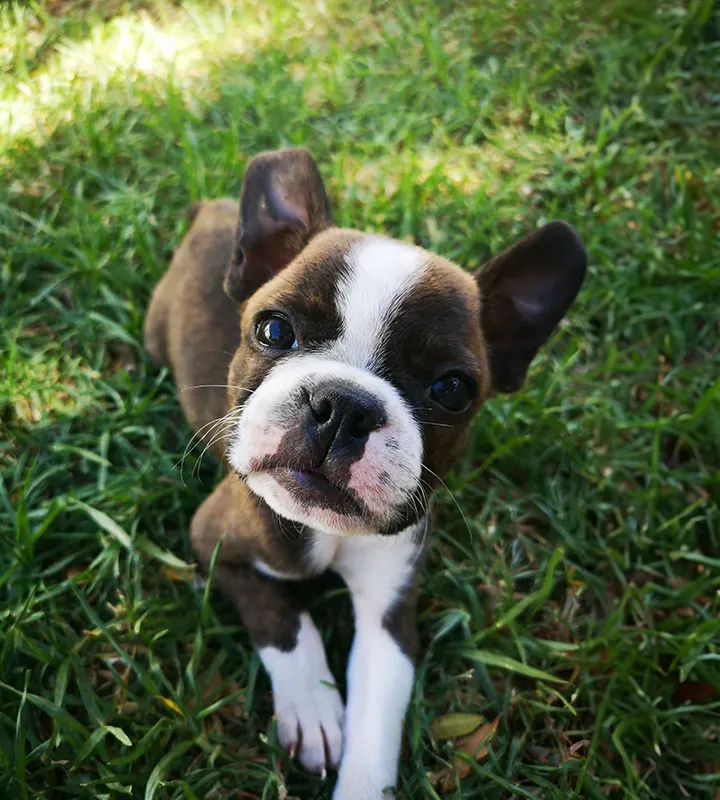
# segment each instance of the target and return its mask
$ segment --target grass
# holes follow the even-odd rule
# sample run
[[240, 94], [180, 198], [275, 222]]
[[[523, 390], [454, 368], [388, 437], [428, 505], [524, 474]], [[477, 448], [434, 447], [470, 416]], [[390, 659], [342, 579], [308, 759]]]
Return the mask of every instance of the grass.
[[[592, 255], [589, 275], [578, 304], [535, 366], [525, 391], [489, 402], [474, 424], [471, 447], [439, 495], [436, 533], [419, 603], [423, 654], [408, 719], [399, 794], [406, 798], [716, 798], [720, 796], [720, 167], [720, 16], [709, 0], [641, 0], [390, 4], [346, 2], [54, 2], [2, 4], [0, 19], [0, 558], [0, 793], [3, 798], [329, 798], [329, 785], [279, 761], [267, 681], [231, 608], [197, 588], [187, 538], [188, 520], [220, 475], [210, 458], [177, 468], [188, 438], [169, 374], [154, 371], [141, 347], [141, 325], [150, 294], [186, 227], [182, 211], [199, 198], [238, 194], [245, 161], [260, 149], [301, 144], [311, 146], [328, 181], [338, 222], [414, 240], [470, 267], [545, 219], [564, 217], [580, 230]], [[454, 711], [479, 713], [497, 724], [489, 751], [471, 764], [457, 788], [432, 782], [460, 747], [433, 737], [432, 721]], [[314, 602], [340, 675], [351, 636], [345, 597]]]

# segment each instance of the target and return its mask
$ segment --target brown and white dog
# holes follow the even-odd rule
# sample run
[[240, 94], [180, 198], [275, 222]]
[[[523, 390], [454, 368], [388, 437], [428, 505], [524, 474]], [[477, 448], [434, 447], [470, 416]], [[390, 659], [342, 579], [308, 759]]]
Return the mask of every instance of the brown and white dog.
[[[146, 347], [156, 362], [172, 365], [187, 419], [229, 468], [228, 474], [197, 512], [191, 524], [191, 542], [204, 569], [224, 535], [214, 573], [214, 583], [232, 599], [271, 678], [280, 742], [311, 771], [340, 766], [334, 800], [377, 800], [390, 795], [396, 781], [402, 726], [413, 683], [415, 591], [424, 554], [429, 496], [466, 445], [471, 420], [490, 393], [518, 390], [534, 355], [570, 307], [585, 277], [586, 253], [576, 233], [561, 221], [545, 225], [471, 274], [433, 253], [387, 237], [334, 227], [320, 173], [309, 151], [297, 149], [260, 154], [247, 167], [240, 203], [227, 199], [202, 204], [168, 271], [156, 289], [146, 320]], [[346, 704], [335, 687], [318, 630], [294, 597], [291, 583], [328, 570], [338, 573], [347, 584], [353, 601], [356, 633], [349, 661]]]

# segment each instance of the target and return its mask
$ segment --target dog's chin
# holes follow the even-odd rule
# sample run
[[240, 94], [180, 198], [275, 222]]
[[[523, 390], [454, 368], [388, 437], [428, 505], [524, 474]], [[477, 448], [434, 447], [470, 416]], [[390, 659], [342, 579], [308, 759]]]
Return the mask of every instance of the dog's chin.
[[405, 515], [401, 515], [403, 524], [398, 524], [401, 520], [394, 509], [389, 509], [386, 515], [370, 513], [352, 491], [335, 486], [323, 476], [314, 472], [302, 472], [285, 468], [279, 468], [271, 470], [251, 472], [243, 476], [250, 490], [262, 499], [278, 516], [330, 535], [343, 536], [378, 534], [391, 535], [406, 527]]

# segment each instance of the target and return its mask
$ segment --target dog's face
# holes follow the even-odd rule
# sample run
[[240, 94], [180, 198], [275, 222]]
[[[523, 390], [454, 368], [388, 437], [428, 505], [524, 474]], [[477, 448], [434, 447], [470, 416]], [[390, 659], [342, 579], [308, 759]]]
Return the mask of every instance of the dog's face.
[[261, 155], [248, 167], [242, 196], [238, 246], [227, 274], [226, 289], [242, 306], [242, 339], [231, 365], [228, 382], [235, 423], [230, 439], [229, 462], [248, 484], [279, 516], [331, 534], [396, 533], [425, 514], [429, 496], [465, 446], [471, 419], [491, 391], [512, 391], [521, 384], [529, 363], [577, 294], [585, 272], [585, 254], [575, 234], [563, 223], [553, 223], [498, 257], [474, 276], [434, 254], [388, 238], [332, 227], [322, 182], [310, 154], [301, 149]]
[[251, 296], [242, 313], [242, 344], [232, 364], [229, 384], [246, 387], [235, 396], [243, 406], [230, 452], [231, 463], [278, 514], [323, 530], [347, 533], [357, 531], [391, 532], [405, 527], [425, 510], [427, 495], [454, 459], [466, 437], [469, 421], [490, 388], [484, 340], [480, 331], [478, 291], [474, 279], [449, 263], [418, 248], [389, 239], [331, 228], [317, 235], [293, 262]]

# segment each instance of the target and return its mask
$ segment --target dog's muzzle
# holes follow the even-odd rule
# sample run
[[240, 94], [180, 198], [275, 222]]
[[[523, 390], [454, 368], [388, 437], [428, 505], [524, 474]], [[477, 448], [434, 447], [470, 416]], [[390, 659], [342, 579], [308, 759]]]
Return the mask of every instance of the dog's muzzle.
[[419, 486], [422, 444], [417, 422], [394, 386], [370, 372], [315, 356], [279, 364], [251, 396], [242, 413], [230, 447], [230, 463], [255, 491], [280, 515], [329, 532], [341, 533], [353, 530], [375, 531], [387, 528], [400, 508], [411, 502]]

